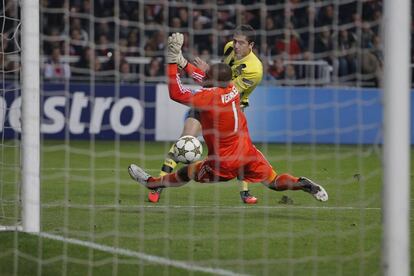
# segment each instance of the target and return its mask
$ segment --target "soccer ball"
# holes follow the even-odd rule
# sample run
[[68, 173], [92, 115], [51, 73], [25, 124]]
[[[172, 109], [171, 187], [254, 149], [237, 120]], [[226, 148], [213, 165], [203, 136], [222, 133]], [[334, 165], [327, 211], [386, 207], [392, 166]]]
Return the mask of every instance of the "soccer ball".
[[193, 136], [187, 135], [178, 139], [178, 140], [174, 145], [174, 156], [176, 161], [187, 164], [192, 163], [200, 159], [202, 154], [202, 146], [199, 140]]

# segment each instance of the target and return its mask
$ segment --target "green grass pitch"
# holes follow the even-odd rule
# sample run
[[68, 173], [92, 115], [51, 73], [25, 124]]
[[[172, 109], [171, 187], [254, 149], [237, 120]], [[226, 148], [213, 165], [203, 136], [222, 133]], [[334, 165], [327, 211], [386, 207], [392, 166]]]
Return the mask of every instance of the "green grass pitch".
[[[380, 150], [373, 146], [320, 145], [258, 145], [278, 173], [288, 172], [297, 176], [306, 176], [322, 184], [329, 193], [329, 201], [321, 204], [302, 191], [274, 192], [259, 184], [250, 185], [252, 193], [260, 199], [258, 205], [248, 206], [241, 203], [238, 184], [234, 181], [215, 184], [191, 183], [180, 188], [164, 190], [160, 204], [152, 204], [146, 201], [147, 190], [132, 181], [128, 176], [127, 165], [133, 162], [143, 167], [153, 174], [157, 174], [164, 154], [169, 148], [169, 143], [133, 142], [72, 141], [65, 145], [58, 141], [43, 141], [41, 164], [41, 231], [87, 243], [81, 245], [18, 232], [0, 232], [0, 275], [208, 275], [212, 274], [285, 275], [379, 275], [381, 252], [381, 184], [382, 174]], [[10, 142], [8, 147], [2, 149], [2, 159], [11, 165], [2, 167], [2, 198], [0, 224], [9, 224], [18, 209], [14, 206], [15, 182], [20, 182], [15, 167], [19, 154]], [[104, 246], [112, 250], [94, 249], [91, 244]], [[147, 256], [154, 257], [157, 261], [148, 261]], [[135, 257], [121, 252], [135, 253]], [[282, 200], [287, 195], [289, 202]], [[181, 268], [177, 263], [186, 265]]]

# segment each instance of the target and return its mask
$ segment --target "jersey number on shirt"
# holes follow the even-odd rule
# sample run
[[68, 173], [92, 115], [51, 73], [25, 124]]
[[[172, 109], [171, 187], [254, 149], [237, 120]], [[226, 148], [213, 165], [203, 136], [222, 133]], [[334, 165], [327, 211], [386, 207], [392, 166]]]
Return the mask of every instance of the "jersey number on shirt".
[[237, 132], [238, 128], [238, 114], [235, 101], [232, 102], [232, 107], [234, 118], [234, 132]]

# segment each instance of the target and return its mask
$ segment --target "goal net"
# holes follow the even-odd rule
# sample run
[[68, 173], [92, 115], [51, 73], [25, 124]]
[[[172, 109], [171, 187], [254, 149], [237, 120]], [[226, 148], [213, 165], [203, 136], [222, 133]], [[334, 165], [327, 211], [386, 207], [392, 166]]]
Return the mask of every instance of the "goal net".
[[0, 67], [1, 77], [0, 100], [0, 124], [1, 138], [0, 149], [1, 153], [0, 158], [0, 223], [0, 229], [16, 229], [20, 223], [20, 199], [21, 179], [20, 170], [21, 166], [19, 137], [21, 132], [20, 117], [20, 66], [19, 57], [21, 53], [19, 34], [20, 30], [19, 5], [11, 1], [3, 4], [0, 16], [0, 24], [1, 30], [0, 39]]
[[[21, 8], [19, 2], [3, 0], [0, 15], [1, 32], [0, 59], [2, 82], [0, 89], [0, 230], [13, 230], [0, 232], [0, 274], [13, 275], [148, 275], [214, 274], [220, 275], [369, 275], [381, 273], [381, 187], [383, 179], [382, 154], [382, 97], [380, 91], [384, 61], [382, 27], [383, 1], [368, 1], [251, 1], [247, 0], [207, 1], [143, 1], [139, 0], [97, 1], [41, 1], [40, 6], [40, 179], [40, 231], [20, 232], [22, 224], [22, 168], [20, 110], [21, 84]], [[233, 39], [233, 29], [242, 24], [252, 25], [257, 35], [253, 50], [263, 64], [263, 79], [251, 95], [245, 113], [252, 140], [278, 174], [286, 173], [310, 178], [325, 187], [329, 195], [328, 202], [319, 202], [303, 191], [274, 191], [259, 183], [249, 185], [250, 193], [259, 199], [255, 206], [241, 203], [239, 181], [202, 184], [192, 181], [183, 187], [163, 189], [159, 203], [148, 202], [148, 191], [128, 176], [128, 165], [134, 163], [157, 177], [172, 143], [180, 137], [188, 108], [169, 99], [165, 62], [168, 36], [176, 31], [184, 34], [183, 55], [191, 62], [196, 56], [212, 64], [223, 59], [225, 44]], [[188, 76], [184, 76], [183, 85], [193, 88], [200, 86]]]

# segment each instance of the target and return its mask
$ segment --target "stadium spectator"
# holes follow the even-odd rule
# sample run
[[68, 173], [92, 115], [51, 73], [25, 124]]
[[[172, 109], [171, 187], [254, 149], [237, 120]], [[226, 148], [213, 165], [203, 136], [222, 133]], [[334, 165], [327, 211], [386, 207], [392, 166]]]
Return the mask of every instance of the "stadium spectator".
[[104, 64], [103, 65], [103, 69], [106, 70], [120, 70], [120, 66], [121, 64], [126, 62], [124, 54], [117, 49], [118, 50], [108, 52], [106, 56], [108, 57], [108, 61]]
[[45, 32], [45, 36], [49, 39], [44, 42], [43, 47], [44, 54], [50, 55], [51, 54], [53, 49], [57, 47], [62, 47], [65, 39], [65, 34], [60, 32], [58, 27], [52, 27], [48, 29], [47, 28], [47, 32]]
[[101, 71], [102, 67], [101, 63], [96, 55], [95, 51], [90, 48], [91, 47], [86, 47], [83, 52], [79, 60], [76, 65], [73, 69], [74, 73], [76, 72], [76, 75], [81, 76], [88, 76], [92, 74], [94, 74], [94, 72]]
[[164, 45], [165, 41], [165, 34], [163, 31], [159, 30], [159, 31], [154, 32], [147, 42], [145, 46], [145, 55], [150, 57], [157, 56], [163, 56]]
[[98, 17], [110, 17], [114, 15], [114, 1], [112, 0], [94, 0], [93, 3], [94, 11], [94, 15]]
[[108, 41], [114, 41], [114, 30], [113, 25], [106, 21], [102, 21], [98, 24], [95, 24], [95, 40], [98, 40], [100, 36], [104, 35], [107, 37]]
[[283, 79], [284, 77], [285, 70], [282, 57], [279, 55], [274, 58], [273, 61], [272, 65], [270, 66], [268, 71], [270, 76], [274, 79], [279, 80]]
[[243, 23], [241, 24], [253, 26], [251, 27], [255, 29], [260, 29], [260, 23], [259, 10], [252, 10], [242, 9], [241, 14], [241, 21]]
[[369, 1], [364, 1], [362, 5], [362, 17], [364, 20], [365, 21], [374, 21], [378, 19], [378, 12], [380, 12], [381, 14], [382, 8], [382, 0], [371, 0]]
[[120, 66], [120, 82], [123, 83], [131, 83], [137, 81], [137, 79], [136, 74], [132, 74], [131, 71], [130, 65], [126, 60], [122, 60]]
[[322, 31], [318, 34], [315, 40], [315, 44], [313, 48], [314, 49], [314, 53], [317, 54], [319, 59], [322, 59], [326, 61], [330, 64], [332, 65], [333, 62], [332, 57], [333, 43], [330, 28], [326, 26], [324, 26], [323, 28], [322, 26]]
[[218, 25], [222, 25], [222, 28], [220, 29], [226, 30], [230, 30], [234, 29], [236, 25], [235, 26], [236, 19], [235, 15], [229, 10], [219, 10], [217, 13], [217, 21]]
[[277, 40], [275, 46], [275, 54], [279, 55], [285, 53], [286, 53], [290, 60], [291, 59], [297, 59], [300, 57], [302, 44], [299, 36], [295, 30], [294, 31], [293, 26], [290, 22], [289, 25], [284, 31], [284, 33], [283, 38]]
[[188, 12], [187, 8], [179, 8], [178, 11], [178, 16], [181, 22], [181, 27], [185, 27], [186, 28], [188, 27], [188, 23], [189, 19]]
[[[218, 59], [229, 36], [229, 30], [233, 30], [236, 24], [246, 22], [261, 30], [256, 49], [263, 60], [270, 60], [281, 52], [275, 49], [277, 43], [290, 52], [300, 52], [309, 51], [313, 53], [316, 61], [322, 59], [326, 60], [339, 69], [332, 72], [341, 78], [353, 74], [352, 63], [348, 56], [344, 59], [343, 48], [337, 48], [339, 37], [335, 32], [346, 28], [350, 37], [357, 37], [355, 49], [372, 48], [376, 36], [381, 34], [380, 26], [383, 4], [382, 0], [364, 1], [361, 5], [356, 1], [339, 2], [335, 4], [318, 1], [313, 2], [299, 1], [265, 1], [266, 4], [259, 7], [246, 5], [255, 1], [222, 0], [217, 2], [218, 8], [214, 12], [208, 1], [200, 0], [193, 3], [192, 9], [177, 1], [144, 3], [127, 1], [120, 1], [118, 8], [113, 1], [101, 0], [93, 3], [89, 0], [70, 0], [67, 4], [57, 1], [43, 0], [42, 28], [44, 36], [43, 48], [45, 55], [50, 55], [53, 48], [59, 46], [63, 49], [68, 40], [70, 41], [70, 55], [81, 56], [86, 46], [92, 47], [91, 42], [98, 42], [102, 34], [106, 35], [108, 44], [115, 42], [115, 36], [119, 39], [128, 39], [128, 48], [122, 51], [134, 56], [163, 56], [163, 45], [166, 35], [157, 37], [167, 24], [171, 27], [184, 32], [192, 44], [186, 44], [183, 50], [187, 53], [194, 50], [196, 54], [206, 49], [213, 57]], [[284, 35], [285, 29], [298, 35], [290, 44], [290, 39], [282, 38], [276, 42], [275, 35]], [[70, 13], [69, 38], [64, 32], [67, 28], [62, 9], [69, 8]], [[327, 37], [319, 34], [325, 26], [334, 31]], [[6, 19], [3, 24], [7, 32], [13, 22]], [[342, 52], [336, 61], [332, 56], [333, 50]], [[17, 12], [16, 8], [7, 8], [6, 13]], [[89, 37], [90, 28], [94, 28], [93, 39]], [[118, 10], [119, 18], [115, 19], [114, 10]], [[168, 20], [164, 19], [166, 8], [168, 12]], [[226, 7], [238, 3], [233, 9]], [[8, 1], [6, 5], [10, 6], [12, 2]], [[263, 42], [268, 45], [258, 45]], [[193, 30], [186, 32], [186, 28]], [[274, 57], [265, 57], [270, 54]], [[338, 25], [333, 29], [333, 24]]]
[[81, 33], [79, 29], [72, 29], [71, 32], [70, 46], [69, 51], [70, 55], [82, 56], [85, 50], [86, 44], [87, 46], [87, 41], [84, 41], [82, 38]]
[[334, 21], [334, 6], [331, 4], [324, 7], [320, 10], [320, 14], [319, 14], [317, 22], [317, 26], [327, 26], [331, 27], [333, 25]]
[[345, 76], [355, 73], [356, 69], [356, 38], [345, 29], [339, 31], [338, 44], [338, 54], [337, 58], [338, 62], [338, 77]]
[[205, 50], [205, 49], [210, 52], [212, 52], [212, 43], [210, 43], [211, 35], [207, 34], [204, 34], [203, 31], [205, 28], [205, 24], [207, 24], [207, 22], [201, 19], [201, 16], [198, 16], [193, 22], [193, 28], [195, 33], [194, 38], [194, 46], [193, 48], [197, 49], [199, 51]]
[[297, 80], [297, 75], [295, 67], [291, 64], [287, 64], [284, 72], [283, 85], [285, 85], [290, 86], [295, 85], [295, 81]]
[[298, 27], [302, 26], [305, 28], [300, 34], [301, 39], [302, 43], [302, 50], [305, 51], [314, 51], [315, 29], [317, 18], [316, 13], [317, 13], [316, 9], [314, 5], [310, 5], [305, 11], [305, 15], [303, 17], [302, 21], [305, 21], [302, 23], [298, 22]]
[[380, 38], [376, 35], [373, 40], [373, 47], [368, 49], [363, 49], [361, 53], [361, 73], [367, 75], [367, 80], [369, 82], [362, 85], [369, 86], [378, 86], [380, 85], [383, 66], [383, 60], [381, 46]]
[[150, 63], [145, 66], [145, 75], [148, 77], [159, 77], [164, 75], [163, 68], [162, 59], [158, 57], [153, 57], [150, 62]]
[[85, 29], [82, 24], [82, 22], [80, 18], [71, 18], [70, 27], [71, 30], [77, 29], [80, 33], [80, 38], [78, 39], [85, 42], [83, 43], [87, 43], [89, 40], [89, 35], [88, 33]]
[[110, 57], [112, 54], [113, 50], [112, 50], [108, 47], [110, 46], [109, 41], [106, 35], [105, 34], [101, 34], [99, 37], [96, 47], [97, 49], [97, 55], [100, 56], [106, 56]]
[[370, 26], [367, 22], [363, 22], [361, 28], [361, 46], [363, 49], [368, 48], [372, 48], [373, 46], [373, 39], [375, 35], [373, 31], [371, 30]]
[[89, 14], [91, 15], [95, 13], [92, 12], [91, 1], [92, 0], [83, 0], [85, 1], [80, 1], [81, 8], [80, 6], [80, 12], [85, 14]]
[[61, 52], [60, 48], [58, 47], [57, 47], [52, 50], [52, 54], [48, 60], [45, 64], [44, 69], [44, 75], [45, 79], [52, 80], [59, 80], [68, 79], [72, 76], [71, 75], [70, 67], [68, 63], [62, 61]]
[[140, 42], [139, 38], [139, 34], [138, 29], [134, 28], [130, 30], [130, 31], [127, 38], [128, 55], [133, 56], [138, 56], [139, 54]]
[[147, 5], [147, 3], [144, 7], [144, 20], [145, 24], [152, 25], [160, 25], [164, 24], [163, 9], [163, 5]]
[[176, 172], [157, 177], [153, 177], [133, 163], [127, 168], [131, 178], [150, 190], [169, 187], [178, 187], [186, 184], [191, 180], [202, 183], [219, 182], [225, 182], [236, 178], [251, 183], [262, 183], [270, 189], [275, 191], [296, 190], [301, 190], [312, 195], [318, 201], [328, 201], [328, 195], [324, 188], [307, 178], [303, 177], [298, 178], [288, 174], [277, 174], [263, 155], [252, 143], [247, 126], [247, 120], [240, 106], [241, 97], [234, 85], [231, 83], [232, 73], [230, 66], [224, 63], [214, 64], [206, 71], [206, 77], [203, 82], [203, 88], [195, 93], [189, 89], [184, 89], [180, 82], [177, 63], [181, 44], [172, 40], [173, 44], [168, 47], [169, 51], [167, 55], [168, 63], [168, 85], [171, 99], [178, 102], [199, 110], [203, 132], [203, 136], [208, 148], [208, 155], [206, 159], [181, 168]]
[[276, 27], [273, 17], [268, 15], [266, 18], [265, 23], [265, 29], [267, 33], [267, 35], [266, 39], [267, 45], [275, 45], [276, 41], [276, 35], [269, 33], [275, 31]]
[[180, 29], [184, 26], [182, 26], [182, 22], [179, 17], [173, 17], [171, 20], [171, 21], [170, 25], [172, 29]]
[[[203, 10], [205, 11], [198, 10], [194, 10], [193, 13], [193, 21], [196, 22], [200, 23], [204, 28], [211, 28], [211, 25], [212, 17], [209, 11]], [[218, 14], [217, 17], [218, 18], [219, 18]]]

